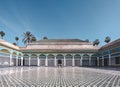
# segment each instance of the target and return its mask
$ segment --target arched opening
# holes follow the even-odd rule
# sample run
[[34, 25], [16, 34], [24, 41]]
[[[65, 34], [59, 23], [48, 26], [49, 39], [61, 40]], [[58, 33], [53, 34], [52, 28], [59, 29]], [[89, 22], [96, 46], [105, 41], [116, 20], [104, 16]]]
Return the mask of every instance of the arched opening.
[[102, 66], [102, 56], [99, 56], [99, 66]]
[[8, 66], [9, 66], [10, 60], [10, 54], [9, 50], [5, 49], [1, 49], [0, 52], [0, 65], [1, 67]]
[[88, 54], [84, 54], [83, 57], [82, 66], [89, 66], [89, 55]]
[[40, 66], [45, 66], [45, 59], [47, 57], [43, 54], [41, 54], [40, 57]]
[[105, 55], [104, 56], [104, 66], [108, 66], [109, 64], [109, 55], [107, 54]]
[[64, 66], [64, 56], [62, 54], [58, 54], [56, 57], [56, 62], [57, 66]]
[[66, 66], [72, 66], [72, 55], [68, 54], [66, 56]]
[[11, 64], [12, 66], [16, 66], [17, 65], [17, 61], [16, 56], [17, 58], [17, 54], [18, 53], [14, 52], [12, 54], [12, 59]]
[[22, 62], [21, 57], [22, 55], [19, 53], [18, 56], [18, 66], [21, 66], [21, 60]]
[[75, 66], [80, 66], [80, 58], [81, 58], [79, 54], [76, 54], [74, 57], [75, 62]]
[[95, 54], [94, 53], [91, 57], [91, 66], [97, 66], [97, 55]]
[[32, 64], [29, 65], [33, 66], [37, 66], [37, 58], [36, 54], [32, 54], [31, 57], [30, 63]]
[[28, 54], [25, 54], [23, 57], [23, 64], [24, 66], [28, 66], [29, 64], [29, 58]]
[[[103, 53], [104, 61], [104, 66], [108, 66], [109, 64], [109, 58], [108, 51], [107, 51]], [[102, 58], [101, 60], [101, 65], [102, 63]]]
[[48, 66], [54, 66], [55, 62], [54, 61], [54, 55], [50, 54], [49, 56], [48, 54]]

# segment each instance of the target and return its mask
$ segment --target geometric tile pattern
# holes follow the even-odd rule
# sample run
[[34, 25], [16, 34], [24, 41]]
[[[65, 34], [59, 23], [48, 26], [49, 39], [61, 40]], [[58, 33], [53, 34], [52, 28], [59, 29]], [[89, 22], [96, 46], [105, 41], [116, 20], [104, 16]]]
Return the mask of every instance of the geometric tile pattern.
[[108, 70], [104, 70], [91, 68], [77, 67], [66, 67], [62, 68], [48, 67], [12, 67], [10, 68], [1, 68], [0, 71], [0, 87], [120, 87], [120, 71]]

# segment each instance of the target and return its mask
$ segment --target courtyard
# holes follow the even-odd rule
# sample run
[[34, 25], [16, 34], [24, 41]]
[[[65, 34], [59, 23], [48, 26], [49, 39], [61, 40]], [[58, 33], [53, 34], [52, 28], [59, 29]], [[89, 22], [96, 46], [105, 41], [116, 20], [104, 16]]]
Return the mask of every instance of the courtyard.
[[60, 68], [56, 67], [10, 67], [6, 68], [0, 68], [0, 87], [120, 87], [120, 68], [101, 68], [83, 67], [58, 67]]

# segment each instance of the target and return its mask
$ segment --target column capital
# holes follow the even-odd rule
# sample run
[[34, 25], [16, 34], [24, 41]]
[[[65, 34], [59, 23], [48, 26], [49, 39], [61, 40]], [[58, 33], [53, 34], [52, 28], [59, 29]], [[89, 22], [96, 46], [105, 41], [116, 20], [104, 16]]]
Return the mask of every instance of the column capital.
[[40, 54], [36, 54], [38, 58], [40, 55]]
[[26, 54], [30, 57], [31, 57], [32, 54]]
[[47, 57], [48, 57], [49, 54], [43, 54]]
[[13, 50], [10, 50], [10, 54], [13, 54]]
[[61, 54], [65, 57], [67, 54]]
[[84, 54], [78, 54], [82, 57], [83, 57]]
[[88, 54], [90, 58], [93, 54]]

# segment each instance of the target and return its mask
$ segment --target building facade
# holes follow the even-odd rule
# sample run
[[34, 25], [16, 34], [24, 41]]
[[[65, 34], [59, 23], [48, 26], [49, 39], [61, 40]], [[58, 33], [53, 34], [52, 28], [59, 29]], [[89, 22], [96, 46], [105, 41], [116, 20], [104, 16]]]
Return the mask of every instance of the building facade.
[[25, 47], [19, 47], [12, 44], [4, 40], [0, 39], [0, 66], [45, 66], [50, 67], [48, 66], [55, 67], [60, 66], [64, 67], [69, 66], [106, 66], [120, 66], [120, 39], [116, 40], [101, 47], [97, 46], [93, 46], [93, 44], [89, 42], [77, 39], [45, 39], [30, 43]]

